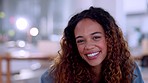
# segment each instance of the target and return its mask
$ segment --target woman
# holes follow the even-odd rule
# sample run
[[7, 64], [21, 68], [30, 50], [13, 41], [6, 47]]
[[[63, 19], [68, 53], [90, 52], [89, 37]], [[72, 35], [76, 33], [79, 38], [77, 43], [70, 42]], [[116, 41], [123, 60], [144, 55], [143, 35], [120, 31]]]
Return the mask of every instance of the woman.
[[128, 49], [128, 47], [127, 43], [124, 38], [121, 30], [117, 24], [116, 23], [113, 17], [106, 11], [101, 8], [97, 8], [91, 7], [87, 10], [85, 10], [77, 14], [71, 18], [66, 28], [65, 28], [63, 37], [61, 41], [61, 50], [59, 54], [58, 58], [56, 58], [54, 65], [46, 72], [42, 75], [41, 79], [41, 83], [143, 83], [143, 81], [139, 70], [138, 67], [133, 61], [130, 57], [131, 57], [131, 55]]

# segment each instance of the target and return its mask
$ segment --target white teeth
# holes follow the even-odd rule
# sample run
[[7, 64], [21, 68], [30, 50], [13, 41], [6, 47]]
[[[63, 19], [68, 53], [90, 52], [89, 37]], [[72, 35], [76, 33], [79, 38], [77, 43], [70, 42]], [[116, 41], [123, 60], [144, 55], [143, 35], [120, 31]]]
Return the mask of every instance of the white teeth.
[[98, 54], [100, 52], [95, 52], [97, 53], [87, 54], [87, 56], [94, 56]]

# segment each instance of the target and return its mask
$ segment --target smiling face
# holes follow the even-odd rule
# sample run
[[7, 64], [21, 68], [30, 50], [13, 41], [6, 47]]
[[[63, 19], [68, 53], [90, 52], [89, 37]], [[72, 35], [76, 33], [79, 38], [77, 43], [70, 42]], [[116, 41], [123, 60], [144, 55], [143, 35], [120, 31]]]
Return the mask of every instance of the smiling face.
[[89, 65], [94, 66], [100, 66], [102, 62], [105, 58], [107, 54], [107, 46], [105, 38], [105, 34], [103, 29], [101, 25], [97, 23], [97, 22], [90, 19], [84, 19], [77, 23], [75, 30], [74, 31], [74, 32], [76, 40], [77, 47], [80, 55]]

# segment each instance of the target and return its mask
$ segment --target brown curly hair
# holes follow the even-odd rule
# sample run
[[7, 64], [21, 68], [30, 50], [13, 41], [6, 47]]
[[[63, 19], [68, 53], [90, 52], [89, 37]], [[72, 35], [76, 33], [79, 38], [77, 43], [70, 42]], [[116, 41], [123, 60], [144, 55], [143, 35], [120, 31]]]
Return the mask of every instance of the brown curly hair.
[[93, 20], [102, 25], [103, 29], [104, 30], [107, 44], [107, 55], [105, 59], [102, 63], [101, 72], [101, 83], [131, 83], [131, 82], [133, 78], [133, 71], [135, 66], [131, 58], [130, 57], [131, 55], [129, 51], [127, 43], [124, 38], [121, 30], [117, 24], [116, 23], [114, 19], [108, 12], [101, 8], [90, 7], [88, 10], [85, 10], [73, 16], [70, 20], [67, 26], [64, 30], [64, 32], [63, 36], [61, 40], [61, 50], [58, 57], [55, 61], [55, 63], [52, 67], [52, 72], [50, 73], [53, 73], [55, 81], [55, 83], [93, 83], [93, 81], [95, 77], [94, 73], [95, 73], [90, 65], [82, 59], [78, 51], [74, 34], [74, 30], [78, 22], [82, 20], [83, 19], [88, 18]]

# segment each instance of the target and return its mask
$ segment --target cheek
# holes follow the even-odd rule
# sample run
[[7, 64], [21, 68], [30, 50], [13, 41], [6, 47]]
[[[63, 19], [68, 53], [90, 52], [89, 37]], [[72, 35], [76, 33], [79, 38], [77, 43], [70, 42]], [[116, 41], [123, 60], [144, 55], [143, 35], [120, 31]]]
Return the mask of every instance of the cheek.
[[79, 45], [77, 45], [78, 51], [80, 54], [80, 56], [83, 52], [84, 47]]
[[106, 53], [107, 51], [107, 45], [104, 41], [104, 44], [102, 44], [104, 49], [105, 49]]
[[101, 48], [107, 51], [107, 43], [104, 41], [103, 41], [98, 45], [101, 47], [103, 47]]
[[107, 48], [107, 46], [106, 42], [103, 42], [102, 45], [104, 48]]

